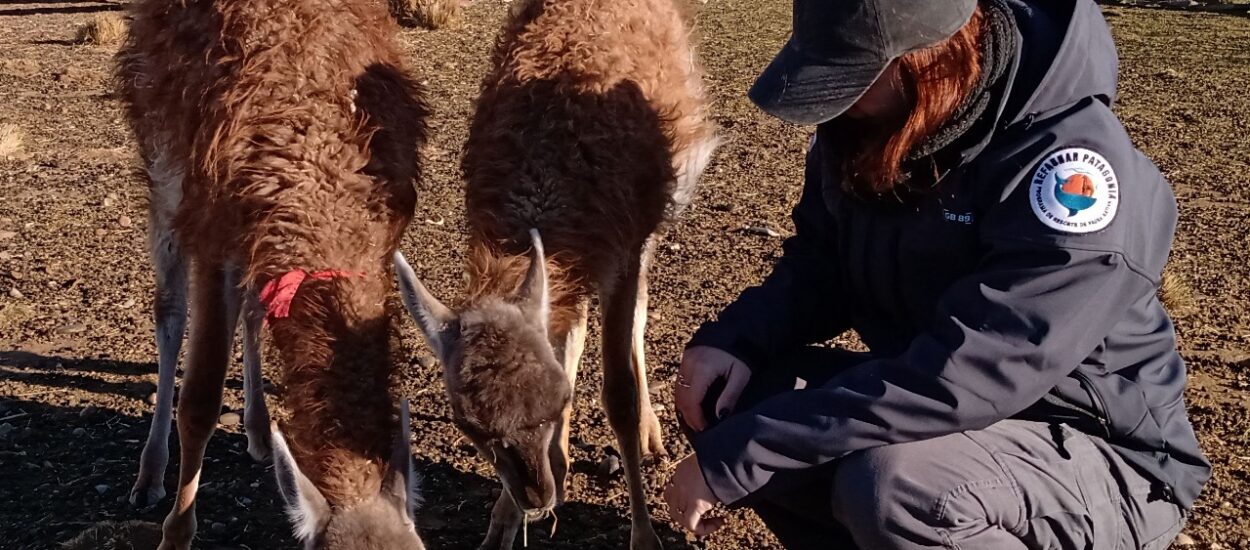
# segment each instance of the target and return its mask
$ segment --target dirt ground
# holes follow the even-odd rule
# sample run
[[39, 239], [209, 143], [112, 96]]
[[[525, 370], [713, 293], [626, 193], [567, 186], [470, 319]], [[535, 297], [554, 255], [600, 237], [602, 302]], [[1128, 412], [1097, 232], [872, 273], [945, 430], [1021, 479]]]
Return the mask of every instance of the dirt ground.
[[[153, 281], [144, 249], [145, 187], [136, 170], [135, 151], [109, 83], [111, 47], [74, 44], [75, 28], [116, 4], [48, 0], [42, 3], [1, 0], [0, 5], [0, 136], [14, 127], [24, 143], [14, 152], [0, 152], [0, 549], [49, 548], [101, 520], [161, 520], [171, 500], [141, 511], [125, 503], [149, 421], [156, 374], [150, 307]], [[1130, 8], [1107, 8], [1122, 51], [1120, 112], [1137, 144], [1162, 167], [1175, 186], [1182, 214], [1172, 263], [1194, 291], [1196, 311], [1177, 320], [1180, 341], [1191, 369], [1190, 413], [1216, 471], [1186, 531], [1200, 549], [1250, 549], [1250, 343], [1250, 117], [1250, 18]], [[728, 139], [709, 169], [694, 206], [658, 254], [653, 281], [653, 313], [648, 340], [656, 400], [669, 451], [679, 457], [690, 451], [676, 431], [669, 387], [682, 345], [695, 327], [768, 271], [782, 239], [740, 231], [746, 225], [768, 225], [783, 234], [791, 229], [787, 212], [798, 196], [805, 131], [760, 116], [743, 97], [745, 88], [786, 37], [790, 8], [787, 0], [713, 0], [692, 7], [718, 122]], [[425, 80], [436, 106], [427, 177], [419, 183], [421, 202], [404, 248], [440, 296], [459, 291], [463, 222], [457, 164], [474, 93], [504, 6], [477, 1], [460, 27], [432, 32], [408, 30], [401, 37], [413, 71]], [[450, 424], [438, 373], [410, 322], [404, 321], [406, 339], [415, 351], [404, 392], [414, 403], [414, 449], [427, 482], [419, 529], [432, 549], [474, 548], [485, 531], [489, 505], [498, 489], [490, 471]], [[623, 478], [599, 474], [597, 465], [613, 439], [598, 405], [598, 349], [593, 340], [578, 388], [572, 501], [559, 511], [559, 530], [549, 539], [549, 523], [534, 525], [529, 538], [533, 547], [590, 550], [626, 548], [628, 532]], [[209, 446], [199, 510], [201, 548], [295, 548], [268, 466], [251, 462], [240, 427], [223, 427]], [[705, 541], [692, 541], [667, 526], [656, 495], [651, 506], [668, 548], [762, 549], [779, 547], [753, 516], [737, 513], [726, 529]], [[236, 367], [228, 381], [227, 409], [241, 411], [241, 377]], [[651, 466], [649, 485], [655, 494], [672, 462]], [[165, 484], [171, 489], [176, 470], [176, 451]], [[269, 406], [281, 406], [276, 390]]]

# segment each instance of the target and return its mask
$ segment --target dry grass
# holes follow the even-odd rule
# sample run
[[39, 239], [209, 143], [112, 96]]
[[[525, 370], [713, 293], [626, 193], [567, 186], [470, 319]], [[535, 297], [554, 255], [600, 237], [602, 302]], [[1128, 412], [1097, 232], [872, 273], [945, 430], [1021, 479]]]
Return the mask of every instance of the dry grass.
[[10, 303], [8, 304], [0, 304], [0, 329], [7, 329], [19, 326], [23, 322], [32, 317], [34, 313], [32, 309], [24, 305], [16, 303]]
[[62, 544], [62, 550], [155, 550], [161, 542], [161, 526], [155, 523], [140, 521], [128, 521], [124, 522], [104, 521], [94, 525], [71, 540]]
[[1188, 316], [1197, 311], [1197, 301], [1191, 286], [1170, 266], [1164, 270], [1158, 294], [1165, 307], [1171, 316], [1177, 318]]
[[0, 159], [11, 157], [15, 155], [22, 149], [24, 141], [23, 135], [19, 127], [13, 124], [0, 124]]
[[388, 0], [391, 13], [401, 25], [418, 26], [433, 30], [448, 26], [456, 22], [459, 18], [462, 7], [462, 0]]
[[103, 45], [115, 45], [120, 44], [127, 34], [127, 22], [119, 13], [105, 12], [97, 15], [89, 22], [78, 28], [75, 41], [82, 44]]

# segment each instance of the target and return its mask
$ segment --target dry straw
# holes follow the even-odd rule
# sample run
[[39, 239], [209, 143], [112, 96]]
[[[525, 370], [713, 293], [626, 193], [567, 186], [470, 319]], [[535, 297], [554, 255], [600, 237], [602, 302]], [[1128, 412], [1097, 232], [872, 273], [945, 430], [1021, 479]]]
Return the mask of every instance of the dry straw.
[[11, 157], [15, 155], [22, 149], [23, 143], [23, 136], [19, 127], [13, 124], [0, 124], [0, 159]]
[[127, 31], [127, 24], [125, 19], [117, 13], [103, 13], [97, 15], [89, 22], [78, 28], [76, 42], [84, 44], [101, 45], [118, 45], [125, 38]]
[[73, 539], [62, 544], [61, 549], [66, 550], [149, 550], [157, 547], [161, 541], [161, 526], [155, 523], [140, 521], [128, 521], [124, 522], [110, 521], [105, 521], [93, 525]]
[[389, 0], [391, 13], [400, 24], [411, 26], [418, 26], [433, 30], [448, 26], [456, 22], [460, 15], [462, 0]]
[[1170, 266], [1164, 271], [1158, 293], [1160, 299], [1171, 316], [1178, 318], [1187, 316], [1197, 311], [1197, 301], [1193, 291], [1186, 281]]

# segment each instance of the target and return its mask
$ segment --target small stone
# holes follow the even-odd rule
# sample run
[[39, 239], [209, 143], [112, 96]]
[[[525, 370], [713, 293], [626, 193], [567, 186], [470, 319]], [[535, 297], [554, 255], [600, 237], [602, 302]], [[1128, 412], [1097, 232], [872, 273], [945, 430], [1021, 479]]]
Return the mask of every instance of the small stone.
[[5, 424], [0, 424], [0, 438], [7, 438], [8, 435], [15, 430], [14, 426], [8, 423], [3, 423]]
[[655, 381], [650, 383], [648, 387], [648, 392], [652, 395], [656, 395], [662, 393], [668, 385], [668, 383], [664, 381]]
[[648, 314], [648, 318], [650, 321], [657, 322], [662, 319], [662, 315], [657, 311], [653, 311]]
[[87, 432], [83, 427], [78, 427], [71, 432], [74, 437], [79, 438], [87, 436]]
[[21, 291], [16, 288], [12, 288], [9, 292], [9, 296], [14, 299], [23, 299], [24, 295]]
[[43, 460], [42, 467], [45, 469], [49, 469], [49, 470], [53, 468], [53, 464], [49, 461], [45, 460], [44, 462]]
[[126, 503], [128, 499], [127, 495], [123, 494], [116, 497], [115, 502], [122, 504]]
[[110, 197], [106, 197], [103, 201], [102, 203], [103, 207], [107, 207], [105, 208], [111, 207], [115, 204], [115, 200], [114, 199]]
[[85, 418], [89, 416], [94, 414], [96, 411], [95, 407], [91, 406], [87, 406], [82, 409], [79, 414], [80, 418]]
[[227, 527], [226, 524], [219, 522], [213, 522], [210, 526], [210, 531], [216, 533], [224, 533]]
[[103, 495], [109, 491], [110, 486], [106, 484], [98, 484], [94, 488], [98, 494]]
[[219, 418], [219, 424], [226, 427], [236, 426], [241, 423], [241, 416], [235, 412], [229, 412], [222, 414]]
[[239, 503], [244, 506], [250, 506], [253, 502], [251, 498], [246, 497], [242, 497], [239, 499]]
[[670, 243], [667, 245], [667, 249], [672, 252], [676, 252], [681, 250], [681, 245], [677, 243]]
[[133, 298], [131, 298], [124, 301], [120, 304], [118, 306], [119, 309], [129, 309], [135, 306], [136, 302]]
[[781, 236], [781, 233], [770, 227], [765, 225], [753, 225], [744, 227], [742, 231], [749, 234], [764, 236], [775, 238]]
[[0, 241], [3, 241], [11, 239], [17, 236], [17, 233], [12, 231], [0, 231]]
[[94, 233], [96, 237], [103, 237], [108, 235], [108, 230], [103, 228], [99, 228], [95, 229]]
[[662, 404], [656, 404], [654, 405], [653, 406], [653, 411], [659, 413], [659, 412], [663, 412], [666, 410], [666, 406]]
[[118, 218], [118, 225], [123, 228], [130, 228], [133, 224], [133, 222], [129, 216], [124, 215]]
[[1186, 534], [1182, 533], [1174, 540], [1174, 545], [1178, 547], [1187, 547], [1196, 546], [1197, 542], [1190, 536]]
[[155, 392], [153, 392], [148, 395], [146, 399], [145, 399], [148, 404], [153, 405], [157, 404], [158, 394]]
[[13, 258], [12, 254], [6, 251], [0, 251], [0, 261], [7, 261]]

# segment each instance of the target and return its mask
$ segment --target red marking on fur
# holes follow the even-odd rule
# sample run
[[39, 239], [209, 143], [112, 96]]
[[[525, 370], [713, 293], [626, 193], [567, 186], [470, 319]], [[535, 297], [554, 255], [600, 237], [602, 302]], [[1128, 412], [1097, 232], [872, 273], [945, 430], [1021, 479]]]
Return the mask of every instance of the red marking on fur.
[[268, 318], [284, 318], [289, 316], [291, 304], [299, 288], [305, 279], [320, 280], [329, 280], [335, 278], [343, 278], [356, 276], [365, 277], [365, 272], [355, 273], [337, 270], [328, 270], [309, 272], [299, 269], [295, 269], [269, 281], [263, 288], [260, 294], [260, 300], [265, 304]]

